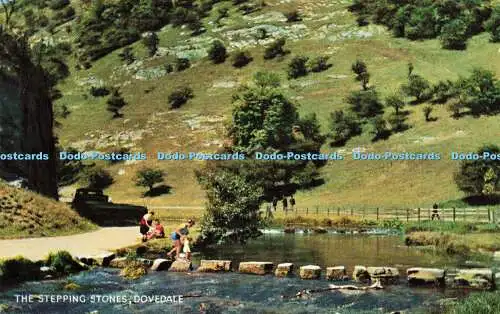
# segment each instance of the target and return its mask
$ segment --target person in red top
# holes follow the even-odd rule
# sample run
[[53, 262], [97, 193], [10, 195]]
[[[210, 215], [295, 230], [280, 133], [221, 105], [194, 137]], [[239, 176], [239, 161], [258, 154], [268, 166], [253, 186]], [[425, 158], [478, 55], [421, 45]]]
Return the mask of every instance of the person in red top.
[[141, 218], [140, 223], [140, 232], [142, 235], [142, 242], [146, 242], [147, 240], [147, 235], [151, 227], [152, 223], [152, 217], [154, 216], [154, 212], [152, 211], [150, 211]]
[[161, 224], [159, 220], [160, 219], [155, 219], [153, 223], [153, 225], [154, 229], [148, 232], [148, 236], [147, 234], [148, 239], [157, 238], [164, 238], [165, 236], [164, 228]]

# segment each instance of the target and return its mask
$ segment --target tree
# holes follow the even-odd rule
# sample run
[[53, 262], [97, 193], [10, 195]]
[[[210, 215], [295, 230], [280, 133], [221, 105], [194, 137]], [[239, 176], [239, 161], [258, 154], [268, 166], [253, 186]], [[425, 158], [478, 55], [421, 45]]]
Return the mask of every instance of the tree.
[[406, 130], [410, 127], [406, 124], [406, 118], [405, 116], [401, 114], [391, 113], [388, 118], [388, 120], [387, 120], [391, 127], [391, 131], [396, 132], [401, 132]]
[[217, 64], [222, 63], [226, 60], [227, 56], [227, 52], [225, 47], [223, 43], [221, 41], [215, 40], [217, 41], [212, 42], [211, 48], [209, 49], [208, 54], [209, 58], [213, 63]]
[[332, 66], [332, 65], [328, 63], [329, 56], [319, 56], [310, 60], [308, 64], [308, 68], [309, 68], [311, 72], [321, 72], [326, 70]]
[[258, 237], [262, 233], [258, 230], [263, 227], [263, 222], [259, 215], [259, 208], [262, 201], [262, 188], [254, 184], [249, 183], [242, 177], [220, 168], [219, 170], [208, 173], [198, 173], [198, 180], [206, 192], [208, 201], [206, 210], [201, 223], [201, 234], [200, 232], [201, 243], [205, 245], [216, 244], [226, 242], [235, 242], [244, 243], [249, 239]]
[[248, 51], [238, 51], [233, 57], [233, 61], [232, 63], [234, 67], [239, 68], [240, 68], [245, 66], [253, 60], [253, 59]]
[[368, 90], [354, 91], [348, 96], [346, 100], [351, 106], [351, 110], [356, 113], [362, 118], [366, 118], [373, 117], [379, 114], [383, 113], [383, 106], [379, 100], [377, 91], [370, 89]]
[[468, 29], [468, 25], [461, 19], [455, 19], [450, 22], [444, 25], [441, 30], [441, 35], [440, 39], [443, 48], [448, 49], [462, 50], [466, 48], [466, 43], [468, 35], [467, 33]]
[[471, 76], [458, 82], [457, 85], [457, 89], [461, 91], [461, 96], [464, 101], [464, 106], [470, 109], [471, 114], [476, 115], [496, 113], [500, 111], [500, 85], [493, 72], [479, 68], [475, 68], [472, 73]]
[[370, 120], [370, 122], [372, 127], [372, 131], [371, 132], [374, 136], [374, 140], [383, 139], [387, 138], [390, 133], [389, 129], [387, 127], [387, 121], [382, 118], [384, 117], [378, 116], [377, 116]]
[[361, 134], [362, 130], [360, 123], [355, 115], [351, 113], [346, 113], [342, 110], [338, 110], [331, 113], [330, 116], [330, 135], [333, 139], [332, 145], [337, 146], [342, 146], [351, 138], [357, 135]]
[[90, 188], [92, 188], [103, 189], [109, 186], [113, 183], [114, 180], [110, 173], [104, 169], [100, 167], [96, 167], [98, 168], [90, 168], [87, 173], [86, 177], [89, 189]]
[[264, 59], [266, 60], [273, 59], [279, 56], [284, 56], [287, 52], [284, 48], [285, 43], [286, 45], [286, 41], [284, 38], [280, 38], [273, 42], [270, 46], [265, 49], [264, 55]]
[[147, 48], [149, 56], [152, 57], [155, 55], [158, 49], [159, 39], [156, 33], [154, 32], [147, 34], [143, 39], [143, 43], [146, 48]]
[[114, 89], [111, 96], [107, 101], [107, 110], [113, 113], [113, 117], [111, 118], [118, 118], [122, 116], [121, 112], [120, 111], [126, 104], [126, 103], [119, 90], [118, 89]]
[[486, 196], [498, 191], [500, 185], [500, 181], [498, 178], [500, 175], [500, 163], [496, 160], [482, 157], [485, 152], [492, 154], [500, 154], [500, 148], [495, 145], [485, 145], [476, 152], [481, 158], [474, 160], [463, 160], [460, 164], [459, 170], [455, 173], [454, 178], [458, 188], [470, 196]]
[[485, 28], [491, 33], [491, 38], [489, 39], [493, 42], [500, 42], [500, 5], [496, 5], [494, 8], [492, 13], [490, 17], [486, 22], [485, 24]]
[[135, 182], [136, 186], [146, 187], [149, 189], [148, 192], [151, 192], [156, 184], [158, 184], [164, 182], [164, 178], [165, 174], [162, 170], [154, 168], [145, 168], [140, 170], [136, 172]]
[[408, 83], [403, 85], [401, 88], [406, 95], [415, 97], [417, 102], [419, 103], [428, 99], [431, 97], [430, 84], [427, 80], [420, 76], [415, 74], [413, 74], [408, 77]]
[[[53, 84], [48, 74], [44, 69], [42, 63], [45, 54], [44, 50], [33, 51], [28, 40], [28, 36], [12, 33], [0, 26], [0, 64], [9, 68], [16, 77], [19, 85], [19, 101], [22, 114], [22, 151], [26, 153], [36, 153], [43, 152], [49, 155], [48, 160], [34, 160], [26, 163], [25, 168], [29, 189], [49, 197], [58, 199], [57, 168], [55, 140], [53, 129], [54, 125], [53, 106], [51, 96]], [[4, 9], [7, 4], [3, 3]]]
[[135, 57], [133, 53], [132, 47], [128, 46], [126, 47], [125, 47], [119, 55], [120, 59], [128, 65], [132, 64], [135, 60]]
[[434, 109], [430, 106], [426, 106], [423, 108], [423, 112], [425, 119], [426, 122], [432, 121], [431, 120], [430, 116], [433, 110]]
[[293, 57], [288, 66], [288, 78], [291, 79], [297, 78], [302, 76], [306, 76], [308, 73], [307, 65], [308, 57], [302, 56]]
[[363, 90], [367, 91], [370, 77], [370, 74], [368, 73], [366, 64], [362, 61], [358, 59], [355, 63], [353, 63], [351, 67], [352, 71], [356, 74], [356, 78], [355, 79], [361, 83]]
[[193, 90], [189, 87], [183, 86], [185, 87], [180, 87], [176, 89], [169, 95], [168, 99], [170, 106], [172, 109], [176, 109], [180, 107], [185, 104], [188, 100], [194, 97]]
[[388, 96], [386, 99], [386, 106], [391, 107], [395, 110], [395, 114], [398, 115], [399, 115], [401, 109], [404, 107], [405, 103], [403, 99], [401, 98], [399, 94], [395, 94]]

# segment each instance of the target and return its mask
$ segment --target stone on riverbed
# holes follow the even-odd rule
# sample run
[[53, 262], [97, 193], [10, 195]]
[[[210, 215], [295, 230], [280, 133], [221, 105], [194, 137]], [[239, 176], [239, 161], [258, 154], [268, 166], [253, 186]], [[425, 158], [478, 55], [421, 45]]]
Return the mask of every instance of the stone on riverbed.
[[427, 285], [431, 284], [440, 286], [444, 285], [445, 279], [445, 270], [441, 269], [429, 268], [424, 268], [416, 267], [414, 268], [410, 268], [407, 270], [408, 282], [411, 285]]
[[109, 266], [110, 262], [115, 258], [115, 253], [111, 252], [104, 252], [100, 254], [95, 256], [92, 256], [92, 259], [94, 259], [96, 264], [99, 266], [105, 267]]
[[371, 280], [375, 280], [378, 279], [380, 280], [382, 284], [396, 283], [398, 281], [399, 277], [399, 272], [397, 268], [393, 267], [368, 267], [367, 270], [370, 276]]
[[96, 261], [91, 257], [86, 257], [80, 256], [82, 257], [77, 257], [77, 261], [78, 260], [82, 263], [88, 266], [92, 266], [96, 264]]
[[308, 266], [304, 266], [300, 267], [300, 271], [299, 274], [301, 279], [319, 279], [319, 278], [321, 274], [321, 267], [316, 265], [306, 265]]
[[278, 264], [276, 269], [275, 272], [275, 276], [278, 277], [286, 277], [290, 275], [293, 271], [294, 267], [294, 264], [292, 263], [280, 263], [282, 264]]
[[116, 268], [125, 268], [128, 263], [129, 259], [126, 257], [119, 257], [110, 261], [109, 266], [109, 267]]
[[152, 271], [164, 271], [169, 269], [173, 263], [171, 260], [163, 259], [159, 258], [154, 260], [152, 265], [151, 268]]
[[324, 234], [328, 232], [327, 229], [326, 229], [322, 227], [316, 227], [318, 228], [314, 228], [313, 231], [315, 233], [320, 234]]
[[198, 269], [199, 272], [226, 272], [231, 271], [232, 261], [228, 260], [201, 260], [200, 266]]
[[491, 289], [495, 286], [494, 279], [494, 275], [492, 269], [486, 268], [476, 268], [474, 269], [463, 269], [459, 270], [457, 275], [454, 279], [453, 284], [456, 287], [462, 287], [482, 289]]
[[169, 271], [176, 272], [187, 272], [191, 270], [191, 261], [184, 259], [178, 259], [174, 261], [169, 269]]
[[370, 276], [365, 266], [356, 265], [354, 268], [353, 275], [353, 280], [360, 282], [369, 282], [370, 280]]
[[296, 232], [295, 228], [291, 227], [287, 227], [284, 229], [284, 233], [294, 233]]
[[326, 279], [329, 280], [344, 280], [346, 275], [346, 271], [345, 266], [336, 266], [334, 267], [327, 267], [326, 270]]
[[239, 271], [240, 273], [244, 273], [260, 275], [264, 275], [272, 272], [274, 265], [272, 262], [241, 262], [239, 265]]

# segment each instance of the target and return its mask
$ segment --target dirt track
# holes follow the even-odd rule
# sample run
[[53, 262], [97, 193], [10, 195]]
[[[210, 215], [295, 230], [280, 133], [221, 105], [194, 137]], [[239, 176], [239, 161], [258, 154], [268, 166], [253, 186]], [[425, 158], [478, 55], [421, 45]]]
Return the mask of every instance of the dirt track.
[[0, 258], [12, 257], [17, 255], [21, 255], [32, 260], [38, 260], [46, 257], [50, 251], [66, 250], [74, 256], [89, 255], [95, 255], [101, 252], [110, 250], [134, 244], [140, 241], [139, 227], [110, 227], [108, 228], [102, 228], [96, 231], [87, 233], [68, 236], [38, 238], [22, 239], [0, 240]]

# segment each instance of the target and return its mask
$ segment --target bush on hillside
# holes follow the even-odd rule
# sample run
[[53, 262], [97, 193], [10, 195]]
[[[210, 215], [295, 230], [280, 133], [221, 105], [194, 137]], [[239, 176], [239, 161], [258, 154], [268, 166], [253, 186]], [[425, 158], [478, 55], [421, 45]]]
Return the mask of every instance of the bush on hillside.
[[175, 62], [176, 71], [179, 72], [183, 71], [187, 69], [191, 66], [190, 60], [186, 58], [177, 58]]
[[209, 59], [212, 60], [213, 63], [217, 64], [222, 63], [226, 60], [227, 56], [227, 51], [224, 45], [221, 41], [214, 41], [211, 46], [208, 52]]
[[350, 93], [346, 100], [351, 106], [351, 110], [356, 113], [362, 118], [370, 118], [383, 113], [383, 106], [378, 97], [378, 93], [372, 89], [366, 90], [354, 91]]
[[319, 56], [309, 60], [308, 64], [308, 68], [309, 68], [311, 72], [321, 72], [326, 70], [330, 68], [332, 65], [328, 63], [329, 57], [327, 56]]
[[401, 90], [408, 96], [412, 96], [416, 98], [416, 102], [420, 103], [421, 102], [428, 100], [432, 97], [432, 91], [430, 88], [430, 84], [427, 80], [420, 76], [415, 74], [411, 74], [408, 78], [408, 83], [401, 86]]
[[293, 10], [285, 13], [285, 17], [287, 18], [287, 22], [297, 22], [302, 20], [302, 18], [300, 14], [297, 10]]
[[155, 55], [158, 49], [159, 39], [157, 34], [153, 32], [149, 34], [148, 34], [144, 37], [142, 43], [143, 41], [144, 46], [147, 48], [149, 56], [151, 57]]
[[110, 90], [105, 86], [91, 86], [90, 90], [90, 94], [94, 97], [102, 97], [106, 96], [110, 94]]
[[170, 94], [168, 98], [169, 103], [171, 108], [174, 109], [178, 108], [185, 104], [188, 100], [194, 97], [193, 90], [189, 87], [179, 87]]
[[490, 32], [491, 36], [490, 38], [491, 42], [500, 42], [500, 5], [496, 5], [493, 10], [491, 16], [485, 24], [485, 28]]
[[308, 73], [307, 65], [308, 59], [308, 57], [302, 56], [297, 56], [293, 58], [292, 59], [288, 66], [288, 78], [291, 79], [297, 78], [302, 76], [306, 76]]
[[330, 136], [333, 140], [332, 145], [335, 146], [343, 146], [351, 138], [360, 134], [361, 134], [362, 130], [361, 125], [355, 114], [349, 113], [346, 114], [343, 110], [336, 110], [330, 114]]
[[248, 51], [238, 51], [233, 57], [232, 63], [234, 67], [239, 68], [243, 67], [250, 63], [253, 59]]
[[149, 168], [145, 168], [140, 170], [136, 173], [135, 182], [136, 186], [146, 187], [151, 191], [156, 184], [164, 182], [164, 178], [165, 174], [161, 169]]
[[279, 56], [283, 56], [289, 52], [284, 49], [284, 45], [286, 44], [286, 40], [284, 38], [280, 38], [273, 42], [270, 46], [265, 49], [264, 55], [264, 59], [266, 59], [266, 60], [275, 58]]
[[102, 189], [109, 187], [114, 181], [114, 180], [111, 174], [106, 170], [100, 167], [97, 167], [88, 169], [86, 174], [87, 184], [89, 188], [93, 188]]
[[49, 8], [53, 10], [59, 10], [69, 5], [70, 4], [70, 0], [50, 0], [48, 4]]
[[107, 110], [113, 113], [113, 118], [118, 118], [122, 116], [121, 112], [120, 111], [126, 104], [125, 100], [124, 99], [118, 89], [115, 89], [112, 93], [111, 97], [107, 100]]
[[132, 47], [128, 46], [127, 45], [118, 56], [120, 57], [121, 61], [125, 62], [128, 65], [132, 64], [136, 59], [133, 53]]
[[467, 34], [468, 28], [467, 30], [467, 25], [462, 19], [456, 19], [446, 24], [445, 24], [441, 30], [441, 34], [440, 38], [442, 47], [446, 49], [463, 50], [466, 48]]

